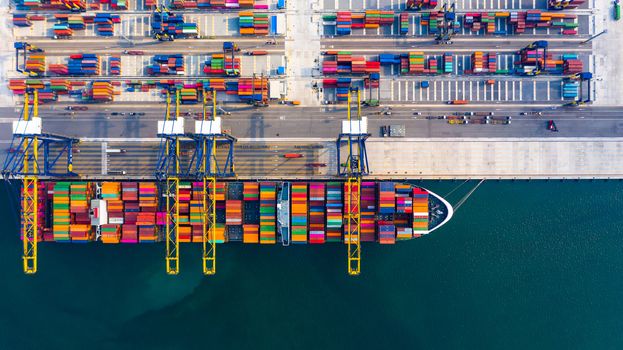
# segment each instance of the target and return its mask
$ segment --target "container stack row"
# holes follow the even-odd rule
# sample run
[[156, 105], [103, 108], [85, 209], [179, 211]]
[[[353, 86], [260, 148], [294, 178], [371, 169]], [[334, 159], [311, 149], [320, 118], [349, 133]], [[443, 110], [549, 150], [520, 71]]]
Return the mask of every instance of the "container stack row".
[[396, 236], [397, 240], [411, 239], [413, 229], [408, 225], [411, 214], [412, 216], [413, 204], [413, 199], [411, 195], [411, 186], [407, 184], [395, 184], [396, 198], [396, 214], [394, 217], [394, 223], [396, 227]]
[[394, 11], [366, 10], [365, 13], [365, 28], [371, 29], [375, 29], [381, 26], [393, 25], [394, 21]]
[[241, 100], [245, 101], [249, 100], [258, 101], [264, 101], [268, 99], [268, 79], [250, 78], [240, 78], [238, 81], [238, 95]]
[[69, 57], [67, 64], [50, 64], [48, 68], [51, 73], [62, 75], [83, 76], [100, 75], [100, 57], [96, 54], [74, 54]]
[[107, 36], [109, 37], [114, 35], [114, 24], [122, 22], [119, 15], [115, 15], [108, 13], [97, 13], [94, 19], [95, 27], [95, 31], [98, 35], [103, 36]]
[[563, 89], [562, 93], [564, 99], [571, 99], [575, 100], [578, 98], [579, 94], [579, 83], [575, 81], [568, 81], [563, 84]]
[[352, 26], [353, 22], [352, 17], [352, 13], [348, 11], [341, 11], [337, 13], [336, 20], [336, 33], [339, 35], [350, 35], [352, 31]]
[[477, 51], [472, 54], [471, 59], [471, 71], [473, 74], [490, 73], [496, 73], [497, 69], [497, 54], [492, 52], [490, 53], [485, 53], [481, 51]]
[[325, 183], [313, 182], [309, 184], [309, 203], [310, 207], [309, 220], [309, 243], [314, 244], [318, 244], [325, 243]]
[[156, 55], [152, 58], [154, 63], [147, 67], [147, 75], [183, 75], [185, 70], [184, 63], [184, 59], [183, 54], [174, 54], [170, 55]]
[[124, 220], [124, 203], [122, 198], [121, 183], [117, 182], [106, 182], [101, 184], [101, 198], [105, 201], [106, 205], [108, 219], [108, 223], [101, 226], [101, 235], [100, 240], [106, 244], [113, 244], [120, 243], [121, 239], [121, 226]]
[[352, 56], [350, 51], [333, 51], [325, 51], [325, 58], [323, 61], [323, 74], [363, 74], [376, 73], [380, 72], [380, 68], [381, 62], [377, 61], [366, 61], [363, 56]]
[[30, 54], [26, 60], [24, 69], [27, 72], [38, 75], [45, 73], [45, 65], [46, 59], [45, 55], [41, 54]]
[[429, 200], [429, 193], [422, 189], [418, 188], [414, 188], [412, 196], [413, 198], [413, 233], [414, 237], [419, 237], [423, 234], [429, 233], [428, 232], [429, 210], [428, 206]]
[[[155, 242], [159, 240], [156, 217], [156, 213], [158, 204], [157, 187], [155, 183], [149, 182], [123, 182], [121, 185], [121, 199], [123, 203], [123, 216], [121, 224], [121, 243], [132, 243]], [[118, 242], [109, 242], [113, 244]], [[119, 223], [117, 220], [113, 222]]]
[[260, 243], [260, 234], [259, 236], [260, 225], [255, 216], [259, 212], [260, 202], [259, 204], [260, 196], [260, 185], [256, 182], [245, 182], [243, 189], [244, 216], [243, 227], [243, 243]]
[[308, 208], [307, 183], [291, 183], [291, 243], [307, 243], [308, 217]]
[[567, 75], [572, 74], [574, 74], [582, 72], [583, 68], [583, 63], [581, 60], [577, 59], [565, 59], [563, 65], [563, 74]]
[[276, 184], [273, 182], [260, 182], [260, 244], [275, 244], [276, 242]]
[[24, 14], [19, 14], [15, 13], [14, 15], [13, 13], [13, 25], [19, 27], [29, 27], [33, 24], [32, 23], [28, 15]]
[[90, 90], [87, 90], [83, 95], [83, 100], [92, 100], [98, 102], [103, 102], [112, 101], [115, 93], [112, 82], [103, 80], [101, 81], [94, 81]]
[[91, 183], [84, 182], [82, 183], [72, 183], [70, 186], [70, 212], [72, 220], [70, 227], [70, 231], [71, 241], [82, 243], [90, 241], [94, 238], [89, 213], [90, 201], [93, 196]]
[[223, 54], [212, 54], [210, 58], [206, 60], [203, 68], [203, 72], [208, 75], [224, 75], [224, 74], [229, 76], [234, 75], [236, 76], [240, 74], [240, 58], [235, 58], [227, 57]]
[[409, 14], [405, 12], [401, 12], [399, 17], [400, 29], [400, 33], [401, 35], [405, 35], [408, 34], [409, 30]]
[[439, 21], [443, 19], [443, 13], [436, 11], [432, 11], [430, 12], [426, 12], [422, 13], [421, 22], [420, 22], [422, 26], [428, 28], [428, 34], [438, 34]]
[[360, 236], [362, 242], [375, 242], [375, 227], [376, 205], [376, 184], [373, 182], [362, 182], [361, 187], [360, 225]]
[[327, 219], [327, 233], [326, 242], [342, 242], [342, 237], [343, 218], [342, 213], [343, 209], [342, 194], [342, 182], [327, 182], [327, 189], [326, 213]]
[[377, 223], [377, 227], [379, 238], [379, 244], [395, 244], [396, 238], [396, 226], [391, 223], [378, 220]]
[[[116, 10], [127, 10], [128, 8], [128, 0], [111, 0], [110, 1], [110, 5], [111, 9]], [[102, 3], [107, 2], [110, 0], [101, 1]]]
[[269, 35], [269, 19], [267, 13], [260, 13], [249, 11], [243, 11], [239, 13], [239, 26], [241, 35]]
[[52, 220], [53, 237], [54, 241], [69, 242], [71, 238], [69, 229], [72, 222], [70, 211], [70, 182], [59, 182], [53, 184], [52, 213]]
[[121, 75], [121, 59], [119, 55], [114, 55], [109, 58], [109, 71], [110, 75], [117, 75], [115, 76]]
[[161, 34], [170, 36], [176, 38], [196, 38], [199, 34], [197, 23], [185, 22], [184, 15], [176, 14], [169, 12], [154, 12], [154, 17], [151, 23], [152, 31], [155, 34]]
[[392, 182], [380, 182], [379, 185], [379, 214], [393, 214], [395, 211], [395, 184]]
[[454, 62], [454, 58], [452, 53], [444, 53], [443, 56], [443, 73], [451, 73], [453, 72]]

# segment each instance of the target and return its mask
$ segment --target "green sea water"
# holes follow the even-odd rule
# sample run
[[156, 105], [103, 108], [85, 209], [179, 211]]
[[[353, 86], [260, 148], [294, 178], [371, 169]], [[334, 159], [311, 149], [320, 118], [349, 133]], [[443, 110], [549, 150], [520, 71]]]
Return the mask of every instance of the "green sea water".
[[[16, 221], [5, 188], [0, 196], [2, 231], [0, 237], [0, 349], [440, 349], [623, 349], [623, 182], [612, 181], [578, 182], [485, 182], [459, 210], [446, 226], [426, 237], [392, 246], [363, 245], [362, 275], [355, 278], [347, 276], [344, 245], [273, 247], [232, 244], [218, 246], [218, 275], [205, 278], [201, 273], [200, 246], [189, 245], [182, 248], [180, 276], [167, 276], [164, 270], [164, 245], [40, 244], [38, 274], [26, 277], [21, 271], [21, 248]], [[420, 184], [442, 195], [451, 191], [459, 182], [425, 182]], [[465, 186], [450, 196], [452, 204], [460, 199]]]

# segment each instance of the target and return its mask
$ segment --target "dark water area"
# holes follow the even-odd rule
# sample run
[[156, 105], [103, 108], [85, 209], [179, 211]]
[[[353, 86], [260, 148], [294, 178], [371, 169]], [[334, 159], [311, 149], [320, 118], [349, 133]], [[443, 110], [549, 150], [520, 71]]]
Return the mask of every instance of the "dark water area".
[[[121, 245], [41, 243], [38, 274], [26, 277], [22, 271], [18, 224], [4, 185], [0, 194], [1, 231], [0, 238], [0, 349], [355, 349], [623, 349], [623, 214], [623, 181], [575, 182], [484, 182], [444, 227], [423, 238], [390, 246], [363, 244], [362, 276], [352, 278], [346, 274], [346, 247], [341, 244], [287, 247], [228, 244], [218, 246], [218, 274], [212, 278], [201, 275], [200, 245], [184, 245], [181, 252], [181, 273], [177, 276], [165, 275], [164, 244]], [[424, 186], [444, 196], [460, 182], [422, 182]], [[466, 185], [448, 199], [455, 204], [468, 189]]]

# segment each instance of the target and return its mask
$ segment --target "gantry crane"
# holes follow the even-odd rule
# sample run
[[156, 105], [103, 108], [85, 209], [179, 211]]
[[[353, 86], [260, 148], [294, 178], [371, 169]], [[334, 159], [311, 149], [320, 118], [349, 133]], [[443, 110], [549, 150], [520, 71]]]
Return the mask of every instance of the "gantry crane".
[[456, 22], [455, 3], [454, 3], [448, 7], [448, 5], [446, 2], [442, 7], [443, 17], [443, 23], [440, 27], [440, 32], [436, 38], [438, 44], [451, 44], [451, 40], [452, 36], [456, 33], [455, 27], [457, 27]]
[[[361, 259], [360, 230], [361, 226], [360, 196], [361, 192], [361, 178], [369, 173], [365, 141], [370, 135], [367, 131], [367, 118], [361, 116], [361, 93], [359, 89], [351, 89], [348, 94], [347, 111], [347, 120], [342, 122], [342, 130], [338, 137], [336, 145], [337, 151], [338, 175], [343, 176], [347, 178], [345, 185], [344, 195], [346, 200], [346, 227], [345, 238], [348, 249], [348, 273], [351, 275], [360, 275]], [[357, 98], [357, 115], [355, 120], [351, 117], [351, 94], [355, 91]], [[342, 158], [341, 154], [344, 143], [346, 146], [347, 157], [345, 163], [340, 163]]]
[[529, 76], [535, 76], [540, 74], [546, 69], [547, 65], [547, 61], [548, 41], [543, 40], [539, 40], [534, 42], [522, 49], [519, 53], [522, 63], [527, 56], [528, 58], [528, 51], [535, 50], [536, 54], [535, 61], [535, 68], [531, 71], [523, 71], [522, 74]]
[[[577, 81], [579, 86], [578, 98], [566, 105], [574, 106], [578, 106], [593, 102], [592, 101], [591, 96], [591, 83], [593, 76], [591, 72], [581, 72], [568, 76], [566, 79], [570, 81]], [[584, 82], [587, 82], [587, 97], [588, 98], [584, 99]]]
[[[14, 42], [15, 54], [15, 67], [16, 71], [26, 75], [32, 76], [36, 76], [40, 75], [36, 72], [32, 72], [26, 71], [26, 62], [30, 53], [40, 53], [44, 52], [43, 49], [37, 47], [26, 42]], [[20, 61], [19, 59], [20, 55], [20, 51], [23, 58], [21, 65], [23, 68], [20, 68]]]
[[[224, 65], [225, 75], [229, 77], [236, 77], [241, 75], [239, 69], [236, 69], [235, 62], [235, 53], [240, 51], [238, 45], [233, 42], [224, 42], [223, 45], [224, 61]], [[228, 54], [230, 54], [231, 62], [231, 69], [226, 69], [226, 61]]]
[[[234, 144], [237, 140], [230, 135], [221, 131], [221, 118], [217, 116], [216, 90], [211, 88], [212, 104], [212, 114], [207, 113], [207, 93], [204, 89], [202, 96], [203, 100], [203, 108], [202, 119], [195, 122], [195, 132], [189, 136], [195, 141], [195, 152], [189, 164], [189, 175], [202, 181], [202, 223], [203, 233], [202, 237], [203, 251], [202, 259], [204, 275], [212, 275], [216, 273], [216, 186], [217, 178], [235, 176], [234, 163]], [[223, 167], [217, 159], [217, 144], [228, 144], [228, 152]]]
[[166, 270], [168, 274], [179, 274], [179, 190], [180, 176], [184, 175], [181, 170], [180, 157], [180, 138], [184, 136], [184, 118], [179, 116], [179, 108], [180, 94], [179, 90], [175, 90], [175, 118], [171, 114], [171, 91], [167, 91], [166, 100], [166, 110], [164, 120], [158, 122], [157, 136], [161, 138], [159, 157], [155, 174], [160, 183], [164, 182], [165, 186], [164, 191], [166, 198], [166, 217], [165, 221], [166, 249]]
[[[72, 151], [73, 147], [79, 140], [56, 135], [42, 133], [42, 121], [38, 114], [38, 91], [28, 89], [24, 95], [24, 105], [20, 119], [12, 124], [13, 138], [8, 156], [5, 160], [2, 173], [5, 180], [22, 179], [22, 211], [23, 269], [25, 274], [33, 274], [37, 272], [37, 246], [40, 234], [38, 217], [39, 205], [38, 193], [40, 176], [74, 176]], [[60, 159], [66, 153], [67, 161], [64, 172], [56, 174], [53, 170]], [[30, 93], [33, 93], [33, 109], [29, 108]], [[43, 164], [40, 164], [40, 158], [41, 146], [43, 146]], [[50, 161], [50, 154], [51, 149], [58, 154]]]

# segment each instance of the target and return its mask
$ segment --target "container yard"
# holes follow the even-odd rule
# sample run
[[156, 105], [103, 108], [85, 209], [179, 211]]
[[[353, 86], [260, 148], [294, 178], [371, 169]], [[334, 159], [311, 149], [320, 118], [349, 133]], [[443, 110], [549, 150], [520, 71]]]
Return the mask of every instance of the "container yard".
[[[603, 69], [606, 55], [593, 49], [604, 37], [602, 11], [588, 1], [470, 0], [453, 2], [406, 0], [318, 0], [309, 2], [273, 0], [96, 1], [42, 2], [21, 0], [11, 7], [3, 104], [19, 111], [3, 138], [9, 146], [4, 157], [4, 179], [22, 181], [21, 196], [22, 207], [25, 273], [36, 273], [36, 242], [164, 243], [167, 274], [179, 274], [179, 243], [200, 243], [204, 274], [216, 274], [216, 244], [225, 243], [300, 245], [342, 242], [347, 251], [348, 273], [356, 276], [361, 270], [361, 242], [391, 243], [423, 236], [443, 225], [453, 214], [452, 206], [444, 199], [405, 180], [434, 177], [434, 172], [456, 176], [450, 163], [466, 167], [462, 161], [449, 161], [458, 154], [495, 174], [492, 164], [507, 164], [498, 157], [476, 153], [427, 151], [428, 159], [415, 150], [401, 160], [395, 155], [433, 137], [468, 138], [575, 137], [581, 134], [584, 109], [607, 102]], [[597, 122], [585, 131], [592, 136], [609, 135], [615, 127], [599, 127]], [[466, 178], [484, 178], [487, 174], [465, 172]], [[60, 125], [71, 120], [72, 128]]]

